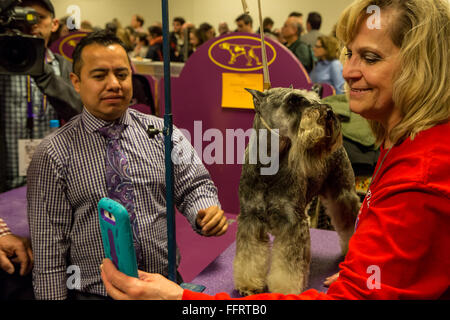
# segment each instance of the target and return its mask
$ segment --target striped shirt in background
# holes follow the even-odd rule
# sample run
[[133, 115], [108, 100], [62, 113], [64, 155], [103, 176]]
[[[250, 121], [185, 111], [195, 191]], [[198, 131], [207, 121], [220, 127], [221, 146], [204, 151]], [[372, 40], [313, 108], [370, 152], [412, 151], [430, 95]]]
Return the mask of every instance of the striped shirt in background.
[[9, 228], [6, 223], [5, 223], [3, 219], [0, 218], [0, 237], [4, 236], [5, 235], [11, 234], [11, 232]]
[[[81, 291], [96, 294], [107, 295], [101, 279], [99, 267], [104, 256], [97, 210], [97, 202], [107, 195], [105, 176], [105, 166], [106, 140], [97, 130], [109, 123], [94, 117], [85, 108], [82, 113], [44, 140], [37, 149], [29, 168], [27, 193], [28, 203], [28, 217], [35, 262], [33, 273], [33, 282], [36, 299], [63, 299], [67, 297], [67, 280], [71, 273], [66, 270], [71, 265], [78, 267], [81, 274]], [[118, 121], [127, 125], [120, 140], [120, 144], [128, 159], [135, 192], [135, 212], [141, 239], [144, 271], [167, 275], [167, 262], [168, 256], [166, 218], [164, 144], [164, 136], [160, 134], [150, 140], [145, 131], [149, 124], [161, 130], [164, 125], [162, 119], [140, 113], [129, 109]], [[193, 152], [194, 162], [174, 164], [174, 197], [176, 206], [187, 218], [196, 232], [201, 232], [196, 226], [195, 220], [198, 210], [219, 204], [216, 188], [210, 178], [209, 174], [196, 155], [191, 145], [178, 129], [174, 128], [173, 137], [175, 154]]]

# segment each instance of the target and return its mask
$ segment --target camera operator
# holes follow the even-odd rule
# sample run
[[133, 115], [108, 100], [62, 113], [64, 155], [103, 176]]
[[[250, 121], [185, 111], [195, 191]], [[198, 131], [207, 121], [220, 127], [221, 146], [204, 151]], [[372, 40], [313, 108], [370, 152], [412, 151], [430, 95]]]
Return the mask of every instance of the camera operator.
[[[55, 119], [67, 121], [82, 110], [82, 103], [78, 94], [71, 85], [69, 74], [72, 70], [71, 63], [59, 55], [52, 53], [47, 47], [51, 34], [57, 30], [59, 23], [55, 16], [54, 8], [50, 0], [24, 0], [18, 5], [24, 7], [30, 7], [37, 12], [39, 19], [26, 33], [43, 38], [45, 42], [45, 55], [44, 72], [37, 76], [31, 76], [14, 74], [0, 75], [0, 193], [20, 186], [26, 183], [26, 178], [19, 175], [19, 154], [18, 139], [41, 139], [50, 132], [49, 121]], [[36, 48], [28, 48], [32, 50]]]

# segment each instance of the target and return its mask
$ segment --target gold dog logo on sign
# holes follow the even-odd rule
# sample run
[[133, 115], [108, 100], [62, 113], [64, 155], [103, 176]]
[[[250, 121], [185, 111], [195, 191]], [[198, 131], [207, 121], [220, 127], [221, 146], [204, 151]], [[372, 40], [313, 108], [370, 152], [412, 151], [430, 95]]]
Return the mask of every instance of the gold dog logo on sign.
[[[262, 63], [261, 42], [260, 38], [251, 36], [230, 36], [218, 40], [211, 45], [208, 51], [208, 56], [214, 64], [226, 69], [236, 71], [253, 71], [262, 69]], [[265, 41], [268, 59], [268, 65], [272, 64], [276, 58], [276, 52], [274, 47], [269, 42]]]
[[220, 48], [228, 51], [230, 55], [230, 59], [228, 63], [230, 65], [234, 64], [239, 56], [244, 56], [247, 61], [246, 66], [253, 66], [253, 62], [256, 62], [256, 65], [261, 65], [260, 59], [258, 57], [255, 53], [255, 49], [260, 49], [262, 46], [244, 45], [233, 44], [226, 42], [219, 44]]

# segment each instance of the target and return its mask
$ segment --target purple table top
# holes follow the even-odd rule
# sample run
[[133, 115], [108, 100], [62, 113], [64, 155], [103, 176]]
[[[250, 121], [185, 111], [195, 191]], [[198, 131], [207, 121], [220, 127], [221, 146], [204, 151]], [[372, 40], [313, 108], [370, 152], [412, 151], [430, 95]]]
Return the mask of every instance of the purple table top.
[[[323, 282], [326, 278], [338, 272], [338, 265], [343, 259], [339, 244], [338, 236], [336, 232], [316, 229], [310, 229], [311, 237], [311, 256], [310, 273], [307, 290], [313, 288], [321, 292], [326, 292], [327, 288], [323, 286]], [[228, 293], [231, 297], [236, 298], [241, 297], [238, 292], [234, 289], [233, 281], [232, 264], [235, 255], [236, 243], [234, 242], [218, 257], [205, 268], [192, 282], [192, 283], [206, 286], [204, 293], [213, 295], [217, 293], [224, 292]]]
[[[337, 233], [333, 231], [311, 229], [311, 256], [310, 275], [308, 283], [308, 288], [313, 288], [325, 293], [327, 289], [322, 285], [326, 277], [338, 272], [338, 265], [343, 259], [340, 249]], [[235, 242], [234, 242], [226, 249], [199, 274], [190, 282], [206, 286], [204, 293], [213, 294], [221, 292], [227, 292], [233, 297], [241, 297], [234, 289], [232, 271], [232, 263], [235, 253]], [[22, 187], [0, 194], [0, 216], [8, 225], [14, 234], [25, 237], [29, 237], [29, 231], [26, 213], [26, 187]]]
[[7, 224], [13, 233], [20, 236], [25, 237], [29, 237], [29, 230], [28, 225], [26, 207], [27, 206], [26, 199], [26, 187], [22, 187], [20, 188], [14, 189], [4, 193], [0, 194], [0, 216]]

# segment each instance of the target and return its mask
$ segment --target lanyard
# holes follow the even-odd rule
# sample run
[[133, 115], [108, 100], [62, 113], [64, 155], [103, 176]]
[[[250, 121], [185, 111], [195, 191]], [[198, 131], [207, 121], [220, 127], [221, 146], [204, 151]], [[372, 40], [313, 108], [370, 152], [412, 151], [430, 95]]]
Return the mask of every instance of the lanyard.
[[44, 93], [43, 95], [42, 102], [39, 114], [37, 115], [36, 116], [33, 112], [33, 102], [32, 85], [31, 78], [28, 74], [27, 77], [27, 126], [26, 126], [28, 133], [30, 139], [34, 139], [33, 138], [34, 118], [38, 117], [42, 119], [45, 115], [47, 107], [47, 97]]

